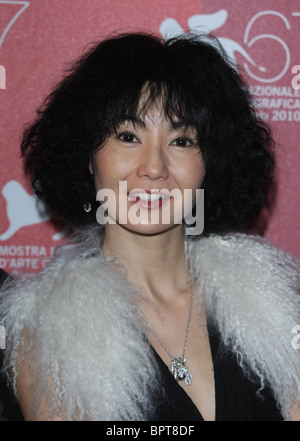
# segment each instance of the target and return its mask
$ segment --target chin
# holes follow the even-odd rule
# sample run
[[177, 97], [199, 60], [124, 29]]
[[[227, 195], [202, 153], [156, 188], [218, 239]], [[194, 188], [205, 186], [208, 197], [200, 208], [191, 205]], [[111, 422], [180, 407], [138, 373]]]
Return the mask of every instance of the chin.
[[135, 233], [139, 235], [149, 236], [153, 236], [162, 234], [175, 229], [181, 230], [183, 225], [157, 224], [154, 225], [149, 223], [145, 223], [145, 224], [140, 223], [135, 225], [130, 224], [122, 225], [124, 228], [133, 233]]

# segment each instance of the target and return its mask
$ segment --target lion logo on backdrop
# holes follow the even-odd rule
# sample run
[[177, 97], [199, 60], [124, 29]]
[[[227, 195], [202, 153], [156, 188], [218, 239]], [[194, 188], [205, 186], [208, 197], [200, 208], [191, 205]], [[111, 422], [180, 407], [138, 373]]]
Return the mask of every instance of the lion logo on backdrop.
[[[3, 241], [7, 240], [13, 236], [17, 231], [24, 227], [41, 223], [51, 219], [46, 211], [45, 206], [35, 195], [28, 194], [19, 182], [14, 180], [11, 180], [5, 184], [2, 190], [2, 194], [6, 200], [7, 208], [7, 215], [9, 222], [9, 226], [7, 230], [0, 235], [0, 240]], [[53, 236], [54, 241], [60, 239], [62, 233], [58, 233]]]
[[[276, 81], [283, 77], [289, 68], [290, 62], [290, 52], [288, 47], [284, 40], [276, 35], [269, 33], [265, 33], [249, 37], [252, 33], [255, 23], [266, 17], [278, 17], [286, 29], [290, 31], [290, 24], [287, 18], [279, 12], [271, 10], [265, 10], [256, 14], [251, 18], [246, 27], [244, 33], [243, 44], [238, 43], [230, 38], [218, 37], [221, 44], [233, 62], [236, 63], [236, 58], [235, 54], [238, 53], [245, 59], [244, 67], [251, 78], [264, 83], [271, 83]], [[250, 53], [257, 42], [262, 42], [264, 39], [266, 41], [271, 40], [280, 47], [284, 55], [282, 58], [282, 64], [277, 73], [272, 72], [268, 77], [268, 69], [266, 66], [258, 65], [252, 57]], [[222, 9], [212, 14], [199, 14], [191, 16], [188, 21], [190, 31], [203, 34], [209, 34], [224, 25], [228, 18], [228, 10]], [[184, 31], [177, 21], [173, 18], [167, 18], [160, 24], [160, 32], [164, 38], [168, 37], [172, 37], [183, 33]], [[259, 71], [265, 73], [265, 75], [259, 75]]]

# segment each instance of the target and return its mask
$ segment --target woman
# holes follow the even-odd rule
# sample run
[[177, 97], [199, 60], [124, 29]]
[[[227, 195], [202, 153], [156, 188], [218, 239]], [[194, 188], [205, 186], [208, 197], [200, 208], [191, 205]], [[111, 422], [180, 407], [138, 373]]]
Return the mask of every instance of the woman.
[[[113, 37], [98, 44], [79, 60], [45, 102], [36, 120], [25, 132], [22, 149], [27, 169], [33, 176], [35, 190], [53, 210], [77, 228], [75, 236], [59, 250], [47, 268], [32, 279], [16, 282], [2, 294], [2, 321], [8, 333], [6, 368], [10, 370], [24, 417], [30, 420], [265, 420], [299, 419], [300, 379], [299, 351], [292, 348], [293, 326], [299, 322], [299, 267], [295, 259], [258, 238], [244, 233], [260, 212], [272, 180], [273, 165], [272, 150], [273, 141], [269, 130], [253, 111], [247, 88], [214, 39], [186, 37], [165, 41], [147, 34], [129, 34]], [[200, 228], [202, 208], [198, 189], [204, 190], [204, 228]]]

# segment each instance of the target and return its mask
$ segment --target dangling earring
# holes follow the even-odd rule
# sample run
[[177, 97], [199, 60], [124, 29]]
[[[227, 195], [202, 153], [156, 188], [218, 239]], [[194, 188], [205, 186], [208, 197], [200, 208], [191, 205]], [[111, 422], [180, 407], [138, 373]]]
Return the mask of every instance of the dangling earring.
[[86, 203], [85, 202], [83, 208], [86, 213], [87, 213], [91, 212], [92, 208], [91, 203], [89, 202]]

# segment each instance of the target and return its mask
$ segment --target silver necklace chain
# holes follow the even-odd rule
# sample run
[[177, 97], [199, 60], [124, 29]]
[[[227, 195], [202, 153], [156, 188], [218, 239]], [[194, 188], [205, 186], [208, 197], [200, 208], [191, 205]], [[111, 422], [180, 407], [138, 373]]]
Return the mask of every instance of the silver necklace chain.
[[184, 379], [186, 385], [191, 385], [193, 376], [189, 371], [186, 365], [186, 361], [185, 356], [186, 349], [191, 322], [192, 311], [194, 300], [194, 290], [192, 284], [192, 291], [190, 308], [187, 326], [182, 356], [177, 358], [172, 355], [166, 346], [162, 341], [155, 330], [153, 328], [148, 322], [144, 316], [144, 320], [147, 326], [151, 332], [160, 344], [171, 358], [171, 363], [170, 370], [174, 377], [177, 381]]

